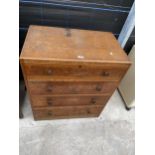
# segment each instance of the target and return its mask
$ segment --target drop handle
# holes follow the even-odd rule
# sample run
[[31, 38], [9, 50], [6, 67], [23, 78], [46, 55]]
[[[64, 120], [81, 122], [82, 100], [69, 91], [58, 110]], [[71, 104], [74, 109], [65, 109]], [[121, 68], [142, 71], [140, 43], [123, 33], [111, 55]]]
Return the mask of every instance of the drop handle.
[[102, 76], [109, 76], [111, 74], [109, 72], [105, 71], [103, 73], [102, 71]]
[[52, 91], [52, 86], [50, 85], [47, 86], [47, 91], [50, 92]]
[[102, 86], [101, 85], [97, 85], [96, 87], [96, 91], [101, 91], [102, 90]]
[[90, 114], [91, 113], [89, 109], [87, 109], [87, 114]]
[[91, 101], [92, 104], [95, 104], [96, 103], [96, 99], [94, 98], [92, 98]]
[[52, 69], [48, 69], [47, 72], [48, 75], [51, 75], [52, 73]]
[[48, 116], [52, 116], [52, 112], [50, 111], [46, 114], [48, 114]]
[[47, 103], [50, 107], [53, 103], [51, 99], [47, 99]]

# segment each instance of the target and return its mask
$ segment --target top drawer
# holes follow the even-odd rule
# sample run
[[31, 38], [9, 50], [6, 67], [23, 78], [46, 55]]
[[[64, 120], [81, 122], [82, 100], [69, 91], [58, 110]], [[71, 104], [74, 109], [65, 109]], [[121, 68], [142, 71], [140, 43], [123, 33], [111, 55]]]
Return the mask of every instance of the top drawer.
[[82, 78], [83, 77], [87, 77], [91, 76], [96, 77], [94, 76], [99, 77], [108, 80], [120, 80], [126, 70], [126, 68], [116, 67], [115, 68], [111, 66], [106, 66], [102, 65], [98, 66], [73, 65], [59, 65], [41, 64], [24, 64], [25, 69], [27, 77], [28, 76], [51, 76], [49, 77], [56, 76], [67, 76], [71, 77], [71, 75], [74, 79], [74, 77], [78, 77]]

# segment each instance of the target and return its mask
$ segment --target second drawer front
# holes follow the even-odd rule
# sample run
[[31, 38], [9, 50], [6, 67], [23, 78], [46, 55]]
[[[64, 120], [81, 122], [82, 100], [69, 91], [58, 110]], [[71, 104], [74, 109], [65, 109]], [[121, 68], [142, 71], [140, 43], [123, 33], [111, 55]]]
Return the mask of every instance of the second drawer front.
[[34, 81], [36, 82], [29, 82], [28, 84], [30, 88], [31, 94], [35, 95], [36, 94], [43, 94], [47, 95], [58, 94], [100, 94], [106, 93], [111, 94], [116, 87], [117, 87], [117, 83], [115, 82], [80, 82], [40, 82]]
[[47, 119], [61, 118], [74, 117], [85, 117], [94, 116], [98, 116], [102, 110], [104, 106], [97, 105], [95, 106], [75, 106], [63, 107], [59, 107], [43, 108], [34, 108], [33, 110], [34, 116], [36, 120]]
[[32, 104], [34, 107], [38, 107], [55, 106], [70, 106], [74, 105], [72, 106], [83, 105], [102, 105], [106, 104], [107, 100], [108, 102], [109, 96], [51, 96], [43, 95], [39, 96], [37, 95], [33, 95], [32, 98]]

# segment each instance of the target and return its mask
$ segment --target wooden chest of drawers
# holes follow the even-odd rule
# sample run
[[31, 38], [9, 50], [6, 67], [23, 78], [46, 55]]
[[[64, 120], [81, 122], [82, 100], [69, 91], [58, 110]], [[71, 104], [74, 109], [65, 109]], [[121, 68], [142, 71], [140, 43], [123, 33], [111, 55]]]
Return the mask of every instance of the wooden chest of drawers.
[[99, 115], [121, 80], [130, 65], [130, 61], [125, 53], [122, 49], [112, 33], [104, 32], [71, 29], [67, 30], [68, 29], [50, 27], [34, 26], [30, 26], [20, 57], [20, 61], [22, 68], [26, 85], [29, 95], [32, 109], [35, 120], [60, 118], [83, 117], [94, 117]]

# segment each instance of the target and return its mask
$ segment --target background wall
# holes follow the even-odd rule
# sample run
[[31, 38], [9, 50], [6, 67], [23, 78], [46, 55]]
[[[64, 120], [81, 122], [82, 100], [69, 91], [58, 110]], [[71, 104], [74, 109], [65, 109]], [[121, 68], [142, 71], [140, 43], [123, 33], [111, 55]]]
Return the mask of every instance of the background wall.
[[[113, 33], [117, 39], [129, 12], [134, 0], [20, 0], [19, 5], [19, 17], [20, 21], [19, 24], [19, 46], [20, 51], [21, 51], [25, 38], [29, 25], [33, 24], [36, 25], [40, 25], [55, 26], [72, 28], [87, 29], [93, 30], [108, 31], [113, 32]], [[128, 53], [132, 47], [135, 42], [135, 35], [133, 31], [125, 47], [126, 54]], [[22, 76], [20, 71], [20, 77]]]

